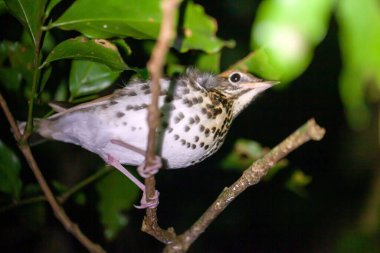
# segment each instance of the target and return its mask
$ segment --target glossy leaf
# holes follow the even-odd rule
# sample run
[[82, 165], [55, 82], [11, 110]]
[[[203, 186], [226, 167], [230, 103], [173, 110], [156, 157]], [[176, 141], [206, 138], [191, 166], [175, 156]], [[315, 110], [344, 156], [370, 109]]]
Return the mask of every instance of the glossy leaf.
[[113, 40], [113, 42], [118, 48], [121, 53], [127, 56], [131, 55], [132, 51], [128, 44], [126, 43], [124, 39], [115, 39], [117, 40]]
[[38, 38], [41, 31], [42, 20], [44, 15], [44, 11], [45, 5], [47, 0], [5, 0], [7, 7], [12, 14], [21, 22], [24, 27], [28, 32], [32, 39], [34, 46], [36, 46], [38, 42]]
[[12, 150], [7, 147], [1, 140], [0, 143], [0, 191], [8, 194], [15, 199], [19, 198], [22, 185], [22, 182], [20, 178], [20, 163], [17, 157]]
[[337, 12], [337, 20], [340, 26], [340, 43], [343, 60], [343, 69], [340, 78], [340, 92], [351, 127], [355, 129], [362, 129], [369, 126], [371, 122], [370, 117], [370, 110], [366, 103], [367, 97], [374, 102], [378, 103], [380, 99], [378, 95], [380, 88], [380, 17], [379, 1], [375, 0], [358, 1], [352, 0], [339, 1]]
[[[160, 1], [152, 0], [110, 0], [106, 1], [98, 0], [79, 0], [74, 2], [66, 12], [48, 27], [51, 28], [56, 27], [67, 30], [76, 30], [91, 38], [121, 38], [130, 37], [138, 39], [156, 39], [159, 33], [162, 16], [160, 6]], [[183, 37], [177, 40], [179, 46], [177, 47], [181, 52], [185, 52], [191, 49], [199, 49], [211, 53], [219, 51], [224, 46], [233, 46], [233, 43], [223, 41], [215, 36], [217, 28], [216, 21], [205, 14], [202, 6], [189, 2], [186, 9], [183, 31]], [[102, 8], [93, 8], [93, 6], [102, 6]]]
[[[153, 39], [157, 37], [160, 25], [161, 17], [161, 13], [159, 3], [161, 2], [154, 0], [111, 0], [107, 1], [99, 0], [76, 0], [64, 14], [51, 24], [51, 27], [58, 27], [65, 30], [76, 30], [82, 33], [88, 37], [96, 38], [131, 37], [141, 39]], [[93, 6], [101, 6], [101, 8], [93, 8]]]
[[52, 62], [57, 60], [68, 59], [81, 59], [93, 61], [105, 64], [113, 70], [118, 71], [129, 69], [129, 68], [123, 60], [116, 46], [110, 42], [106, 40], [100, 39], [88, 39], [84, 37], [78, 37], [76, 38], [67, 40], [62, 42], [55, 47], [50, 53], [44, 62], [41, 67], [43, 67]]
[[72, 99], [81, 96], [97, 93], [103, 90], [111, 85], [118, 77], [120, 73], [113, 71], [105, 65], [100, 63], [90, 61], [78, 60], [73, 60], [71, 68], [69, 82], [69, 86], [71, 97]]
[[128, 217], [124, 214], [122, 212], [129, 210], [135, 204], [139, 191], [139, 189], [122, 174], [115, 170], [110, 173], [105, 177], [99, 180], [96, 184], [96, 189], [99, 195], [98, 211], [100, 215], [100, 219], [105, 229], [105, 237], [110, 240], [114, 238], [123, 227], [127, 225], [128, 221]]
[[251, 47], [252, 51], [261, 50], [261, 54], [254, 55], [260, 57], [264, 59], [255, 59], [256, 63], [264, 61], [268, 63], [274, 71], [274, 73], [265, 71], [262, 75], [260, 71], [255, 71], [261, 76], [268, 75], [267, 78], [272, 79], [279, 79], [283, 82], [289, 82], [303, 73], [311, 61], [314, 49], [325, 36], [332, 11], [333, 4], [333, 0], [310, 0], [306, 1], [302, 0], [284, 1], [266, 0], [261, 2], [252, 28], [251, 37]]

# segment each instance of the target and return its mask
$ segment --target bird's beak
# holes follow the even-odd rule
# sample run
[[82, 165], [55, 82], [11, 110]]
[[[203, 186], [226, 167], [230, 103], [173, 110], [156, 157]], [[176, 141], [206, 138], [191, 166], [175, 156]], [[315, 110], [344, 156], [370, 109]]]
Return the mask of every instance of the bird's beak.
[[264, 90], [269, 88], [275, 85], [281, 83], [278, 81], [257, 81], [255, 82], [245, 83], [241, 84], [242, 87], [251, 88], [249, 89], [254, 89], [259, 88]]

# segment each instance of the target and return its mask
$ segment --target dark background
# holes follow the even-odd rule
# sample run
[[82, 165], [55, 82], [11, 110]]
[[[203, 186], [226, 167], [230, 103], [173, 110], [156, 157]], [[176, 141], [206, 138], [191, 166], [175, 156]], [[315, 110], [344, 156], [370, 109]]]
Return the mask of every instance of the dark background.
[[[379, 167], [379, 153], [377, 139], [377, 123], [373, 122], [371, 127], [361, 132], [355, 132], [348, 127], [338, 90], [338, 80], [342, 65], [338, 42], [338, 28], [333, 16], [326, 37], [316, 49], [311, 63], [307, 70], [286, 88], [269, 90], [241, 114], [233, 124], [225, 143], [218, 153], [204, 162], [188, 169], [160, 172], [156, 179], [161, 195], [158, 213], [161, 227], [173, 226], [177, 232], [182, 232], [198, 218], [223, 189], [239, 177], [239, 172], [220, 170], [221, 160], [230, 152], [235, 141], [239, 138], [253, 139], [269, 147], [273, 147], [311, 117], [327, 130], [325, 138], [319, 142], [310, 142], [293, 152], [288, 158], [290, 163], [288, 168], [280, 171], [271, 181], [261, 183], [247, 190], [225, 210], [222, 214], [193, 245], [189, 252], [340, 252], [351, 243], [358, 243], [361, 252], [372, 252], [380, 245], [359, 232], [360, 220], [366, 202], [371, 193], [372, 180], [375, 169]], [[0, 237], [2, 252], [86, 252], [70, 234], [66, 233], [49, 208], [46, 209], [46, 217], [43, 222], [33, 221], [33, 206], [23, 206], [0, 215]], [[95, 191], [90, 187], [85, 190], [89, 199], [84, 207], [70, 202], [64, 205], [70, 217], [80, 225], [84, 232], [111, 252], [158, 252], [163, 246], [153, 238], [140, 231], [144, 211], [133, 209], [128, 212], [129, 224], [112, 243], [104, 240], [95, 205], [97, 198]], [[254, 4], [247, 0], [235, 2], [225, 0], [221, 1], [196, 1], [204, 6], [207, 13], [218, 21], [218, 37], [236, 40], [236, 48], [224, 49], [222, 56], [222, 70], [249, 52], [249, 40], [251, 27], [258, 2]], [[54, 142], [48, 142], [34, 148], [34, 153], [46, 177], [69, 184], [76, 182], [103, 163], [100, 158], [75, 146]], [[304, 198], [286, 189], [285, 181], [296, 167], [312, 177], [312, 182], [306, 188], [308, 194]], [[2, 39], [17, 40], [22, 27], [11, 16], [1, 15]], [[15, 150], [15, 145], [9, 132], [7, 122], [1, 117], [1, 139]], [[25, 101], [9, 104], [17, 118], [24, 118]], [[33, 182], [34, 178], [29, 170], [21, 172], [25, 181]], [[71, 168], [83, 167], [83, 171], [67, 170]], [[55, 157], [50, 155], [46, 150], [54, 150]], [[376, 247], [368, 247], [371, 241]], [[140, 61], [144, 65], [144, 56]], [[53, 171], [51, 164], [56, 166]]]

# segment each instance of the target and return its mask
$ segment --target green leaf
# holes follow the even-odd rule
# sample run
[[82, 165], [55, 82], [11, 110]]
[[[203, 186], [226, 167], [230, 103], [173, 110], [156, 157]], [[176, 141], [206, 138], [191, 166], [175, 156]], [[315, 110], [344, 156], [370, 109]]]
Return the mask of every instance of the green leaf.
[[78, 37], [76, 38], [67, 40], [62, 42], [55, 47], [50, 53], [42, 65], [41, 68], [52, 62], [57, 60], [68, 59], [80, 59], [93, 61], [105, 64], [113, 70], [117, 71], [121, 71], [125, 70], [130, 69], [123, 60], [116, 46], [110, 42], [106, 40], [100, 39], [88, 39], [84, 37]]
[[76, 204], [80, 205], [82, 206], [86, 204], [87, 200], [86, 196], [84, 192], [77, 192], [73, 197], [74, 200]]
[[258, 75], [262, 78], [269, 80], [280, 80], [281, 75], [271, 62], [267, 52], [263, 49], [259, 49], [254, 52], [252, 52], [242, 59], [233, 65], [228, 68], [232, 69], [236, 69], [241, 70], [245, 72], [250, 72]]
[[45, 18], [49, 16], [53, 8], [63, 0], [50, 0], [46, 8], [45, 13]]
[[0, 15], [2, 15], [5, 11], [6, 13], [6, 6], [4, 1], [2, 0], [0, 2]]
[[38, 40], [42, 31], [41, 30], [42, 21], [44, 15], [44, 11], [46, 0], [5, 0], [7, 7], [12, 14], [21, 22], [24, 27], [28, 32], [32, 39], [34, 46], [37, 46]]
[[69, 87], [72, 99], [81, 96], [97, 93], [103, 90], [111, 85], [118, 77], [120, 73], [112, 71], [110, 68], [103, 64], [95, 62], [89, 61], [79, 60], [75, 60], [72, 62], [69, 81]]
[[56, 43], [55, 39], [51, 33], [50, 32], [46, 32], [44, 38], [42, 47], [42, 51], [47, 54], [48, 53], [53, 50], [57, 43]]
[[263, 148], [260, 143], [251, 140], [243, 139], [238, 139], [235, 143], [233, 150], [222, 162], [223, 168], [228, 169], [241, 170], [245, 170], [249, 166], [256, 160], [262, 157], [268, 150]]
[[157, 38], [161, 20], [160, 1], [152, 0], [110, 0], [106, 1], [100, 0], [76, 0], [64, 14], [51, 24], [51, 27], [58, 27], [65, 30], [76, 30], [82, 33], [88, 37], [97, 38], [107, 38], [120, 37], [118, 38], [131, 37], [141, 39], [152, 39]]
[[183, 42], [179, 48], [180, 52], [186, 52], [191, 49], [195, 49], [202, 50], [208, 53], [215, 53], [221, 50], [221, 48], [225, 46], [230, 47], [234, 47], [235, 45], [234, 41], [224, 41], [216, 37], [217, 25], [216, 20], [206, 15], [204, 11], [204, 8], [200, 5], [189, 2], [186, 9], [185, 14], [185, 18], [183, 30], [184, 39]]
[[361, 253], [365, 253], [380, 252], [380, 247], [378, 239], [378, 227], [376, 227], [376, 219], [373, 223], [375, 227], [374, 232], [361, 228], [360, 223], [353, 228], [343, 230], [337, 239], [336, 238], [336, 242], [331, 252], [338, 253], [345, 253], [350, 252]]
[[[222, 165], [223, 169], [230, 170], [235, 170], [240, 172], [246, 169], [259, 159], [269, 152], [269, 148], [265, 148], [258, 142], [246, 139], [238, 139], [235, 143], [234, 147], [231, 153], [228, 154], [225, 159], [222, 160]], [[283, 159], [278, 162], [272, 167], [264, 178], [265, 182], [271, 180], [280, 170], [284, 168], [288, 165], [288, 161], [285, 159]]]
[[195, 65], [196, 65], [198, 69], [205, 71], [210, 71], [214, 73], [219, 73], [220, 71], [220, 66], [221, 54], [219, 51], [218, 53], [210, 54], [202, 54], [199, 56]]
[[131, 55], [132, 51], [128, 44], [126, 43], [124, 39], [115, 39], [117, 40], [113, 40], [113, 43], [117, 46], [119, 50], [122, 54], [123, 55], [127, 56]]
[[312, 179], [312, 177], [307, 175], [301, 170], [295, 170], [292, 174], [289, 180], [287, 181], [286, 186], [288, 189], [297, 194], [301, 196], [306, 196], [307, 194], [305, 187], [311, 183]]
[[58, 181], [53, 180], [51, 184], [52, 184], [53, 187], [55, 192], [59, 195], [61, 195], [62, 194], [68, 190], [68, 187], [64, 184]]
[[177, 75], [183, 73], [186, 69], [186, 67], [182, 65], [173, 63], [169, 63], [167, 66], [167, 72], [168, 76], [172, 76]]
[[[66, 30], [76, 30], [91, 38], [121, 38], [130, 37], [138, 39], [156, 39], [158, 36], [162, 18], [160, 6], [160, 1], [152, 0], [110, 0], [106, 1], [100, 0], [79, 0], [74, 2], [66, 12], [47, 28], [57, 27]], [[176, 42], [180, 41], [178, 48], [181, 52], [185, 52], [191, 49], [197, 49], [212, 53], [219, 51], [224, 46], [233, 46], [234, 42], [225, 42], [216, 37], [217, 26], [215, 20], [206, 15], [202, 6], [189, 2], [186, 9], [183, 31], [183, 37]], [[94, 6], [101, 6], [101, 8], [94, 8]]]
[[280, 171], [288, 166], [289, 162], [287, 159], [283, 159], [279, 161], [268, 171], [268, 172], [263, 179], [264, 181], [268, 181], [272, 180], [273, 177], [277, 175]]
[[41, 93], [44, 89], [48, 80], [49, 80], [52, 70], [53, 69], [49, 66], [45, 71], [43, 71], [40, 87], [40, 91]]
[[15, 199], [19, 199], [20, 193], [22, 186], [22, 182], [20, 178], [20, 167], [21, 169], [20, 163], [17, 157], [11, 149], [9, 149], [0, 139], [0, 191], [6, 193], [10, 195]]
[[55, 92], [54, 96], [54, 100], [57, 101], [66, 101], [68, 99], [68, 95], [67, 84], [66, 80], [61, 80], [61, 81], [57, 86], [56, 92]]
[[351, 127], [355, 129], [363, 129], [371, 125], [370, 112], [366, 99], [371, 99], [373, 103], [378, 103], [380, 99], [379, 93], [380, 89], [380, 28], [380, 12], [378, 0], [369, 0], [363, 1], [347, 0], [345, 1], [339, 1], [337, 7], [337, 19], [340, 29], [339, 37], [343, 61], [343, 69], [341, 74], [339, 83], [340, 87], [340, 93]]
[[[33, 49], [29, 46], [25, 45], [15, 42], [4, 41], [0, 43], [0, 64], [4, 64], [3, 67], [13, 69], [9, 71], [15, 73], [9, 75], [17, 75], [17, 80], [20, 80], [20, 81], [17, 85], [13, 82], [12, 87], [19, 87], [21, 80], [19, 78], [20, 76], [26, 80], [27, 84], [31, 84], [32, 80], [32, 75], [33, 53]], [[15, 76], [7, 78], [5, 76], [2, 80], [8, 79], [8, 81], [15, 82]], [[9, 65], [5, 63], [5, 59], [9, 59]], [[5, 85], [10, 86], [10, 83]]]
[[16, 92], [19, 90], [22, 78], [20, 71], [10, 68], [0, 68], [0, 80], [4, 85], [4, 87], [8, 90], [15, 92]]
[[311, 61], [314, 49], [324, 37], [326, 33], [332, 11], [334, 1], [330, 0], [310, 0], [306, 1], [302, 0], [286, 1], [266, 0], [261, 2], [252, 28], [251, 37], [251, 47], [252, 51], [260, 50], [264, 53], [261, 60], [268, 62], [273, 70], [269, 74], [265, 69], [262, 75], [261, 71], [257, 71], [260, 76], [272, 74], [266, 78], [275, 79], [279, 76], [281, 81], [285, 83], [289, 82], [297, 77], [305, 71]]
[[123, 227], [127, 225], [128, 221], [128, 217], [122, 212], [129, 210], [135, 202], [139, 192], [139, 189], [121, 173], [115, 170], [110, 173], [105, 177], [99, 180], [96, 184], [96, 189], [99, 195], [98, 211], [100, 215], [100, 219], [105, 229], [105, 237], [110, 240], [114, 238]]

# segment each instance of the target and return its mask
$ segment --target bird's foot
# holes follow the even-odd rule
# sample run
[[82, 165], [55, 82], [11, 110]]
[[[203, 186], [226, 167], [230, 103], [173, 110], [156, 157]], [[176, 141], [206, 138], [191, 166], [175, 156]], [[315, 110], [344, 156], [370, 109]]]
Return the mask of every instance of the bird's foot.
[[147, 200], [146, 196], [146, 192], [144, 189], [143, 194], [143, 195], [140, 202], [140, 205], [134, 205], [135, 208], [139, 209], [152, 208], [156, 208], [158, 206], [159, 202], [159, 193], [156, 189], [155, 194], [152, 199], [151, 198]]
[[145, 162], [139, 166], [138, 166], [137, 170], [141, 177], [146, 178], [156, 174], [162, 166], [162, 164], [161, 157], [157, 156], [156, 155], [153, 164], [147, 166]]
[[158, 206], [159, 202], [159, 192], [156, 190], [155, 194], [153, 198], [148, 200], [146, 198], [146, 188], [144, 184], [142, 183], [135, 177], [126, 169], [123, 167], [117, 159], [110, 155], [107, 155], [106, 160], [105, 158], [106, 163], [114, 167], [126, 176], [142, 190], [143, 194], [140, 204], [141, 205], [135, 205], [136, 208], [141, 209], [150, 208], [154, 208]]

